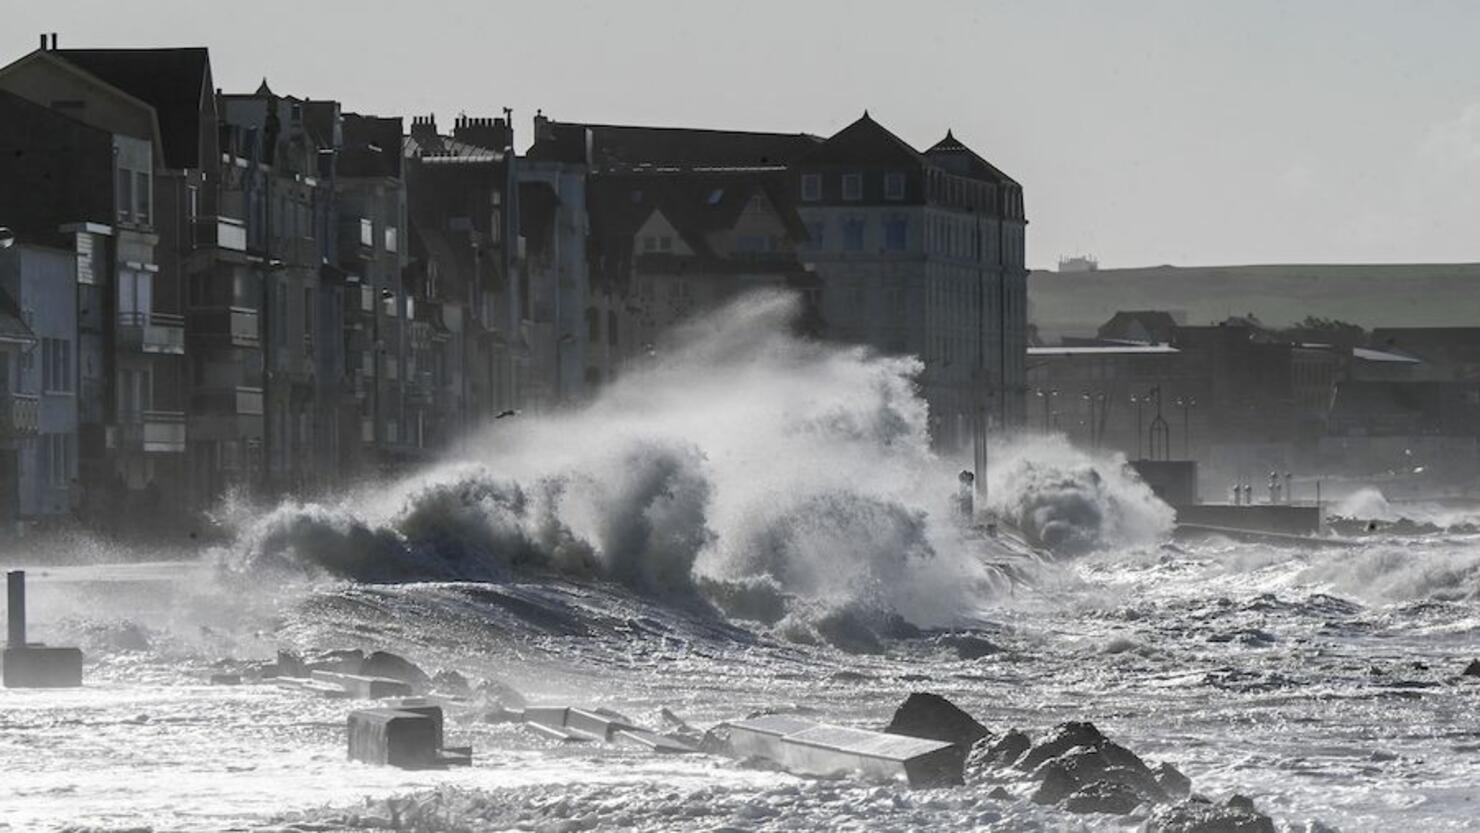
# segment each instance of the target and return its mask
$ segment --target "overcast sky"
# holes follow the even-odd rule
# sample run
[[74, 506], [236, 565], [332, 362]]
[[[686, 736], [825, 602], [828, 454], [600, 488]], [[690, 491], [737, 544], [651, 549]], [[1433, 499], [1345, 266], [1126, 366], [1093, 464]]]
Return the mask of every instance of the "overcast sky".
[[217, 86], [249, 92], [265, 75], [276, 92], [341, 100], [349, 110], [379, 114], [494, 115], [511, 106], [523, 145], [536, 107], [562, 120], [832, 133], [865, 110], [918, 148], [934, 143], [948, 129], [1024, 184], [1029, 216], [1029, 264], [1045, 267], [1064, 254], [1094, 253], [1104, 265], [1480, 260], [1480, 2], [1407, 0], [1021, 2], [605, 0], [601, 2], [445, 0], [257, 0], [229, 4], [196, 0], [4, 0], [0, 41], [8, 61], [34, 48], [39, 31], [59, 31], [62, 47], [201, 45], [210, 46]]

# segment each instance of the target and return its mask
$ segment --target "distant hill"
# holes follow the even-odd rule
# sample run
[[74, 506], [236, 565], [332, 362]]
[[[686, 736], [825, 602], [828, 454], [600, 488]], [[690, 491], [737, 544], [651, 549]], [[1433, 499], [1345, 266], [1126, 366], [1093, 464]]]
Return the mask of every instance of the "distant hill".
[[1161, 310], [1170, 312], [1181, 325], [1211, 324], [1233, 316], [1252, 315], [1268, 326], [1289, 326], [1309, 316], [1345, 321], [1367, 328], [1480, 326], [1480, 263], [1456, 264], [1338, 264], [1157, 267], [1071, 272], [1032, 271], [1028, 279], [1029, 318], [1045, 341], [1052, 342], [1065, 335], [1090, 336], [1119, 310]]

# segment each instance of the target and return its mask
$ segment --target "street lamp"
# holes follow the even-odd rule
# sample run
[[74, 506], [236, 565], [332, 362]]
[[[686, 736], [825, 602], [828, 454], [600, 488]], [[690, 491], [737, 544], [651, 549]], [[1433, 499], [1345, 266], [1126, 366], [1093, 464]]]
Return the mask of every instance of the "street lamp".
[[1091, 392], [1085, 391], [1081, 398], [1088, 403], [1089, 413], [1089, 431], [1091, 448], [1099, 448], [1102, 437], [1099, 422], [1096, 421], [1096, 405], [1099, 405], [1102, 420], [1107, 396], [1104, 392]]
[[1051, 389], [1036, 388], [1034, 394], [1043, 400], [1043, 427], [1046, 434], [1049, 431], [1052, 406], [1052, 399], [1058, 396], [1060, 392], [1057, 388]]
[[1190, 410], [1196, 407], [1197, 403], [1195, 397], [1179, 397], [1174, 402], [1175, 406], [1182, 409], [1184, 426], [1184, 459], [1191, 459], [1190, 454]]

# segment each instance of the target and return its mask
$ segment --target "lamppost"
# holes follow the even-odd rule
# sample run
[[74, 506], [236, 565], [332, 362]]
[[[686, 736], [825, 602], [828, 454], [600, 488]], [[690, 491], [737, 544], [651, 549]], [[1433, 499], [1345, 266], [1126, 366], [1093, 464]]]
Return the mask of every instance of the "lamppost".
[[1150, 399], [1150, 395], [1142, 395], [1132, 394], [1130, 398], [1131, 403], [1136, 406], [1136, 426], [1137, 448], [1136, 454], [1138, 459], [1144, 459], [1143, 448], [1144, 437], [1143, 424], [1143, 412], [1146, 402]]
[[1047, 389], [1037, 388], [1034, 393], [1043, 400], [1043, 427], [1046, 434], [1049, 431], [1052, 406], [1052, 399], [1060, 394], [1059, 389]]
[[1104, 392], [1087, 392], [1082, 393], [1082, 399], [1088, 403], [1089, 415], [1089, 427], [1090, 443], [1092, 448], [1099, 448], [1101, 437], [1101, 432], [1099, 424], [1096, 419], [1096, 405], [1100, 406], [1102, 416], [1107, 396]]
[[1190, 454], [1190, 410], [1196, 407], [1196, 399], [1193, 397], [1178, 397], [1173, 404], [1182, 409], [1184, 426], [1184, 459], [1191, 459]]

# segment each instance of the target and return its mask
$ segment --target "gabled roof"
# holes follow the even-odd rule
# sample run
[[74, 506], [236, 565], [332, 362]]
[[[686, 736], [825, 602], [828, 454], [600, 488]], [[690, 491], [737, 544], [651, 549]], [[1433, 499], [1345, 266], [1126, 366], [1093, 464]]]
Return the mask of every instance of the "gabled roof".
[[802, 133], [780, 133], [665, 127], [548, 122], [550, 137], [536, 142], [528, 155], [534, 160], [580, 161], [576, 156], [584, 153], [588, 131], [590, 138], [590, 163], [597, 168], [769, 168], [786, 166], [822, 141], [818, 137]]
[[903, 162], [921, 165], [926, 160], [917, 150], [874, 120], [865, 111], [861, 117], [812, 149], [800, 159], [800, 163], [872, 165]]
[[962, 143], [948, 130], [946, 137], [925, 151], [925, 156], [936, 164], [952, 173], [981, 181], [997, 184], [1018, 184], [1013, 179], [987, 161], [974, 151]]
[[47, 53], [58, 56], [98, 78], [155, 108], [160, 127], [165, 161], [169, 167], [177, 169], [200, 167], [201, 106], [203, 98], [211, 93], [209, 53], [205, 47], [165, 49], [113, 49], [91, 50], [67, 49], [52, 50]]
[[419, 158], [424, 162], [447, 162], [452, 163], [495, 162], [504, 160], [504, 153], [459, 141], [447, 136], [431, 136], [408, 134], [402, 139], [403, 155], [407, 158]]
[[779, 182], [770, 182], [765, 175], [737, 172], [707, 172], [700, 172], [654, 176], [641, 187], [642, 199], [632, 205], [629, 215], [630, 228], [627, 234], [634, 234], [656, 212], [661, 212], [695, 253], [701, 256], [715, 256], [708, 243], [708, 236], [734, 227], [745, 209], [755, 197], [764, 198], [775, 208], [779, 221], [792, 237], [804, 240], [806, 233], [800, 219], [784, 200], [784, 192]]

